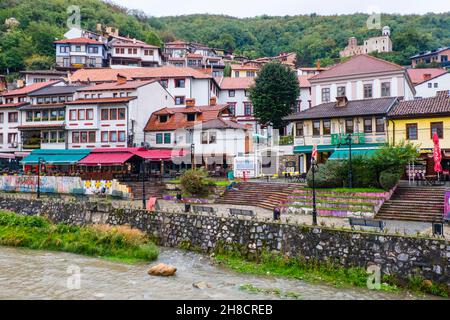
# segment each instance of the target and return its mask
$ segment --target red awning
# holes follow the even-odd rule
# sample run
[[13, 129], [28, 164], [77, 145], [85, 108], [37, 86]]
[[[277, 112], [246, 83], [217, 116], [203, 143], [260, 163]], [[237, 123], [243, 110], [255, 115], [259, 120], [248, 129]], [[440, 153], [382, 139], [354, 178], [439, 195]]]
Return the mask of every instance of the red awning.
[[81, 165], [94, 166], [101, 165], [110, 166], [117, 165], [121, 165], [135, 155], [132, 153], [91, 153], [83, 159], [76, 164]]
[[185, 154], [183, 149], [152, 149], [150, 150], [143, 150], [133, 151], [134, 154], [147, 160], [158, 161], [169, 161], [173, 159], [175, 157], [181, 157]]

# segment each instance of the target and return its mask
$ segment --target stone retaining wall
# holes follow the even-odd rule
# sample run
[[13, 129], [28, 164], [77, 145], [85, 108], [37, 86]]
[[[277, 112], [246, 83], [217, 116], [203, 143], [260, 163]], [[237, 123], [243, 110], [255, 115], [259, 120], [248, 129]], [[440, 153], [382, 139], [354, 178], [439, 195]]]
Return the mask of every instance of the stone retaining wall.
[[343, 230], [268, 222], [189, 214], [171, 213], [154, 213], [133, 209], [115, 209], [110, 204], [90, 202], [69, 202], [59, 199], [37, 200], [21, 199], [13, 200], [0, 194], [0, 209], [7, 209], [21, 214], [34, 215], [47, 215], [52, 221], [79, 224], [100, 222], [114, 225], [129, 224], [146, 232], [154, 238], [159, 245], [171, 247], [182, 247], [199, 249], [204, 252], [210, 252], [219, 246], [224, 246], [234, 250], [241, 250], [247, 253], [257, 253], [263, 250], [275, 251], [288, 256], [302, 256], [307, 259], [316, 259], [320, 261], [334, 260], [344, 266], [357, 266], [366, 267], [371, 264], [379, 265], [383, 273], [391, 274], [403, 279], [408, 276], [419, 275], [434, 282], [445, 284], [450, 288], [450, 242], [440, 239], [430, 239]]

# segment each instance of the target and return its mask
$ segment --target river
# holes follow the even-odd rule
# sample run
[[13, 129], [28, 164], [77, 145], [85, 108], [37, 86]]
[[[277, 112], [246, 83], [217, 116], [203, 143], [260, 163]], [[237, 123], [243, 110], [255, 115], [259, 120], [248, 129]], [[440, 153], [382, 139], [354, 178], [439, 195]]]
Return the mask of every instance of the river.
[[[296, 297], [302, 299], [424, 299], [404, 292], [398, 294], [355, 288], [345, 289], [319, 284], [311, 284], [298, 280], [240, 274], [213, 264], [209, 257], [200, 254], [174, 249], [161, 248], [161, 252], [157, 262], [161, 262], [176, 266], [178, 270], [175, 277], [154, 277], [147, 274], [150, 264], [127, 264], [67, 253], [40, 251], [0, 246], [0, 299], [239, 299], [274, 299], [287, 298], [283, 295], [288, 292], [295, 293]], [[273, 293], [261, 292], [252, 292], [242, 289], [241, 285], [248, 284], [259, 289], [267, 290], [280, 289], [281, 296]], [[69, 289], [67, 285], [69, 279], [78, 279], [69, 272], [75, 270], [80, 269], [79, 288]], [[202, 281], [208, 283], [210, 288], [198, 289], [192, 285]], [[76, 284], [76, 281], [69, 281], [69, 284]]]

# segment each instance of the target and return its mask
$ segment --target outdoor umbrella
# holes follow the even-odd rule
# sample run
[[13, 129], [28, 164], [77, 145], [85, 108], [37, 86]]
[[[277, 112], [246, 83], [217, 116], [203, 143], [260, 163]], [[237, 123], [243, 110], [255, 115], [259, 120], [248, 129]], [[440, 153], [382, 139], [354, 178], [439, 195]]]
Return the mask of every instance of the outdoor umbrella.
[[435, 132], [433, 136], [434, 148], [433, 159], [434, 157], [434, 171], [438, 173], [442, 172], [441, 159], [442, 159], [441, 150], [439, 144], [439, 138], [436, 132]]

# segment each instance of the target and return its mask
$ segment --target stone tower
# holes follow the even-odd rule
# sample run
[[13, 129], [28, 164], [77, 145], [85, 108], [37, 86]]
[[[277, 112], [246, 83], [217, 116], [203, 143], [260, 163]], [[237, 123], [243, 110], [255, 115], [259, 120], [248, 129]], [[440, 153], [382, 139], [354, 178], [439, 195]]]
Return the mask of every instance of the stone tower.
[[385, 36], [390, 36], [391, 30], [390, 32], [390, 27], [388, 26], [384, 26], [382, 29], [382, 35]]

